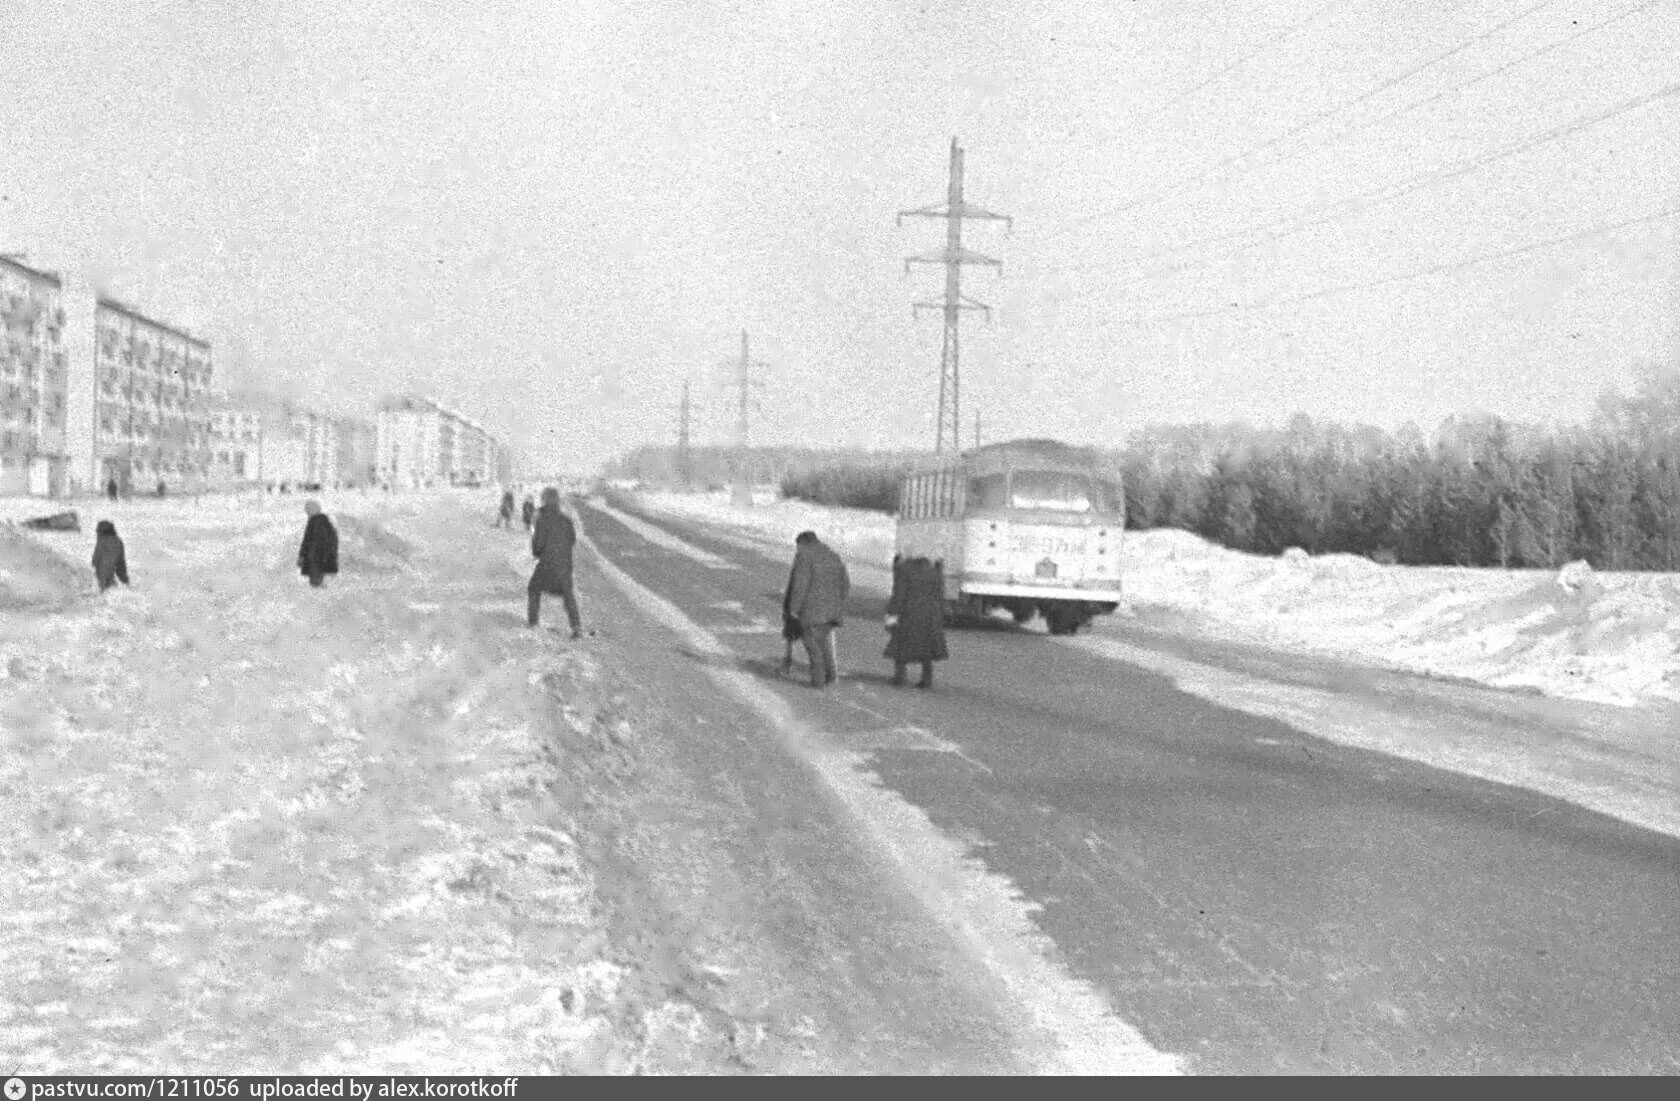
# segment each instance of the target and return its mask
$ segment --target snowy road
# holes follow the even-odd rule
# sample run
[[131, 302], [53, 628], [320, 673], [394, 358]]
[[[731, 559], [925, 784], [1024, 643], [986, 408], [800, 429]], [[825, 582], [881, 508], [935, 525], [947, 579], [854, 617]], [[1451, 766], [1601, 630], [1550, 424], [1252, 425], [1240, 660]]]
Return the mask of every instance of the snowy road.
[[[1187, 1056], [1203, 1072], [1674, 1072], [1680, 1069], [1680, 841], [1538, 793], [1315, 737], [1295, 726], [1184, 692], [1163, 676], [1065, 641], [1009, 630], [957, 631], [938, 692], [889, 689], [880, 659], [879, 594], [860, 593], [840, 646], [847, 679], [830, 699], [776, 676], [775, 616], [786, 564], [690, 525], [658, 521], [681, 541], [655, 539], [587, 505], [584, 525], [609, 559], [735, 649], [732, 665], [784, 699], [790, 712], [838, 745], [867, 754], [880, 785], [967, 846], [986, 872], [1007, 877], [1030, 902], [1060, 964], [1096, 988], [1158, 1049]], [[1456, 725], [1479, 723], [1521, 734], [1522, 723], [1434, 692], [1399, 693], [1325, 662], [1290, 663], [1278, 680], [1310, 678], [1339, 722], [1437, 724], [1450, 744]], [[1124, 641], [1170, 653], [1170, 644], [1119, 632]]]

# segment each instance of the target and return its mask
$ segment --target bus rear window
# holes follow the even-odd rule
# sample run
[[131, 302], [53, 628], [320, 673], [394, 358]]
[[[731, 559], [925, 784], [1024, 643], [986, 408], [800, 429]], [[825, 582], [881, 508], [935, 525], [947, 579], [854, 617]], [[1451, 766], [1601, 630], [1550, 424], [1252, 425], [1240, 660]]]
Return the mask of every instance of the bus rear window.
[[1090, 479], [1081, 475], [1056, 472], [1032, 471], [1015, 471], [1011, 483], [1011, 508], [1082, 512], [1093, 511]]
[[972, 509], [1000, 509], [1008, 506], [1005, 475], [1000, 474], [971, 478], [968, 483], [967, 496], [967, 508]]

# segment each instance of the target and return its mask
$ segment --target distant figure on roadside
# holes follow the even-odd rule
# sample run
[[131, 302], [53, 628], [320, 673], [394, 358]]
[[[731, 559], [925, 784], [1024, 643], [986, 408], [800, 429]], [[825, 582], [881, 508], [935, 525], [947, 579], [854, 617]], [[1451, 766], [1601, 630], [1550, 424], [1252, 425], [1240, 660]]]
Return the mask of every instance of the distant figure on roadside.
[[799, 533], [795, 540], [796, 552], [790, 573], [787, 597], [787, 612], [798, 621], [801, 637], [810, 661], [810, 685], [820, 689], [837, 681], [833, 631], [843, 623], [844, 607], [849, 594], [849, 575], [839, 555], [820, 541], [814, 532], [808, 530]]
[[542, 506], [536, 512], [531, 547], [532, 556], [538, 560], [528, 583], [528, 625], [533, 628], [539, 627], [541, 598], [544, 593], [559, 595], [562, 600], [573, 639], [582, 638], [581, 621], [573, 584], [573, 550], [576, 540], [576, 531], [572, 520], [561, 511], [559, 491], [549, 486], [542, 491]]
[[159, 499], [163, 499], [166, 497], [167, 489], [166, 484], [162, 479], [157, 484], [156, 491], [156, 495]]
[[108, 520], [100, 520], [96, 526], [96, 543], [92, 558], [92, 564], [101, 593], [110, 588], [119, 580], [126, 586], [130, 584], [127, 568], [124, 543], [118, 535], [113, 522]]
[[515, 498], [513, 493], [511, 489], [504, 491], [502, 496], [499, 509], [497, 526], [510, 529], [515, 506]]
[[529, 532], [533, 526], [536, 507], [534, 500], [528, 494], [524, 499], [521, 508], [522, 519], [525, 530]]
[[117, 501], [119, 496], [119, 486], [115, 477], [108, 480], [106, 487], [106, 493], [109, 500], [113, 502]]
[[335, 527], [315, 499], [305, 501], [305, 511], [308, 518], [298, 557], [300, 573], [307, 576], [312, 587], [321, 587], [325, 576], [338, 573], [338, 538]]
[[933, 662], [947, 660], [948, 654], [944, 630], [944, 580], [942, 567], [919, 555], [904, 561], [895, 555], [893, 567], [893, 588], [887, 607], [886, 624], [891, 635], [883, 655], [894, 663], [893, 686], [903, 686], [906, 682], [907, 665], [919, 662], [921, 673], [917, 686], [925, 689], [933, 686]]

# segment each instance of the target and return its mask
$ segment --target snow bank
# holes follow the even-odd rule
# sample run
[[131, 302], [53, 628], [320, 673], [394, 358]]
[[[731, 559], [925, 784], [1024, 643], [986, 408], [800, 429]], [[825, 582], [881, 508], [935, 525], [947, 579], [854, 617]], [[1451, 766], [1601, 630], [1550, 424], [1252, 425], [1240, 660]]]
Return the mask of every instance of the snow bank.
[[[1680, 574], [1595, 573], [1583, 562], [1555, 572], [1389, 566], [1351, 555], [1310, 556], [1296, 547], [1275, 558], [1230, 551], [1182, 530], [1155, 529], [1127, 532], [1123, 584], [1128, 612], [1163, 611], [1187, 619], [1203, 632], [1502, 687], [1618, 705], [1680, 700]], [[638, 493], [637, 500], [650, 511], [706, 522], [754, 546], [786, 545], [799, 530], [810, 527], [854, 562], [884, 565], [892, 558], [894, 519], [886, 514], [776, 500], [773, 491], [758, 491], [753, 510], [733, 509], [726, 494]]]
[[84, 591], [93, 588], [93, 574], [90, 566], [84, 579], [54, 544], [73, 540], [85, 558], [91, 557], [92, 536], [72, 532], [33, 532], [0, 525], [0, 612], [59, 607], [73, 600]]
[[[0, 1054], [16, 1072], [136, 1074], [163, 1064], [195, 1073], [470, 1073], [492, 1066], [513, 1073], [634, 1073], [657, 1068], [683, 1000], [641, 990], [611, 941], [597, 888], [603, 816], [636, 767], [635, 687], [589, 651], [556, 648], [521, 628], [524, 606], [483, 532], [444, 495], [320, 497], [340, 529], [346, 574], [318, 592], [302, 584], [291, 563], [304, 522], [302, 499], [88, 502], [82, 533], [23, 533], [0, 525], [0, 557], [10, 594], [68, 596], [65, 608], [0, 608], [0, 873], [10, 892], [0, 912]], [[96, 596], [89, 567], [93, 521], [110, 516], [127, 542], [136, 585]], [[450, 615], [411, 610], [408, 579], [379, 575], [421, 556]], [[39, 515], [41, 502], [25, 501], [11, 516]], [[479, 610], [486, 594], [499, 596], [494, 615]]]

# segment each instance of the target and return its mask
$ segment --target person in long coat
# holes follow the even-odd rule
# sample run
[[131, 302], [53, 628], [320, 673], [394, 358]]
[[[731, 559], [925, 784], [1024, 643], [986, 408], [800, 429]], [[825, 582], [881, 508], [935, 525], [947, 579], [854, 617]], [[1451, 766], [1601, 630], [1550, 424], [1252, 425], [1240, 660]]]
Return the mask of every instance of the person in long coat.
[[563, 603], [573, 639], [582, 638], [581, 620], [573, 583], [573, 550], [576, 540], [576, 531], [572, 520], [561, 511], [559, 491], [550, 486], [542, 491], [542, 506], [537, 510], [531, 545], [532, 556], [538, 560], [528, 583], [528, 625], [534, 629], [539, 625], [541, 597], [545, 593], [559, 595]]
[[114, 477], [108, 480], [106, 487], [106, 492], [109, 500], [114, 502], [118, 500], [119, 492], [118, 482]]
[[894, 559], [892, 595], [887, 606], [887, 624], [891, 634], [883, 655], [894, 663], [893, 686], [903, 686], [906, 681], [907, 665], [918, 662], [921, 667], [920, 688], [931, 688], [933, 681], [933, 662], [947, 660], [948, 654], [944, 630], [944, 580], [942, 566], [920, 555], [906, 560]]
[[535, 512], [536, 508], [535, 503], [530, 496], [527, 495], [522, 503], [521, 510], [523, 524], [526, 531], [531, 531], [533, 526]]
[[506, 490], [502, 496], [499, 508], [497, 526], [510, 528], [515, 506], [514, 493], [510, 490]]
[[299, 572], [307, 576], [312, 587], [321, 587], [324, 576], [338, 573], [338, 537], [335, 528], [317, 501], [312, 499], [305, 502], [305, 511], [308, 518], [298, 557]]
[[811, 531], [802, 531], [796, 538], [796, 551], [790, 574], [787, 598], [788, 612], [799, 624], [800, 632], [810, 663], [811, 687], [820, 689], [838, 680], [832, 633], [843, 621], [845, 603], [849, 595], [849, 578], [844, 562]]
[[96, 526], [96, 543], [92, 558], [92, 564], [100, 590], [104, 592], [120, 580], [125, 586], [130, 584], [126, 563], [125, 547], [115, 528], [114, 523], [108, 520], [100, 520]]
[[792, 578], [790, 573], [789, 582], [785, 590], [782, 605], [782, 629], [781, 636], [784, 641], [785, 646], [781, 669], [782, 675], [788, 675], [792, 670], [794, 646], [802, 637], [802, 630], [799, 620], [791, 613], [792, 587]]

